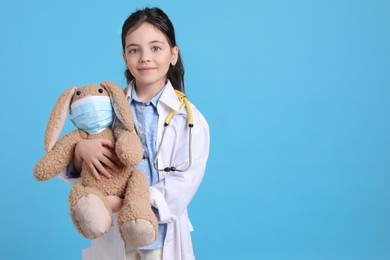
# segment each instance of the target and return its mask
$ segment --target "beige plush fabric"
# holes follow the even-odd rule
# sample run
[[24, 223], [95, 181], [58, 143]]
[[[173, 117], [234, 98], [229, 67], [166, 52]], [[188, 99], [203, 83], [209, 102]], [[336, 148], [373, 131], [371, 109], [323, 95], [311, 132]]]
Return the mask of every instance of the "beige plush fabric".
[[[47, 126], [45, 138], [45, 148], [46, 154], [35, 164], [34, 175], [37, 180], [42, 181], [48, 180], [59, 174], [69, 163], [73, 157], [75, 147], [80, 140], [86, 139], [105, 138], [115, 143], [115, 151], [122, 164], [118, 173], [108, 170], [112, 176], [111, 180], [103, 177], [98, 180], [94, 177], [87, 165], [83, 164], [81, 173], [82, 183], [72, 187], [69, 197], [70, 211], [73, 222], [78, 231], [86, 237], [93, 239], [105, 234], [107, 225], [106, 221], [112, 221], [112, 213], [105, 195], [113, 195], [124, 198], [124, 204], [119, 214], [118, 220], [122, 236], [127, 244], [133, 247], [143, 246], [152, 243], [157, 237], [158, 226], [156, 217], [151, 209], [149, 189], [146, 177], [143, 172], [133, 170], [133, 167], [141, 161], [143, 152], [141, 143], [134, 129], [134, 123], [130, 107], [120, 87], [114, 83], [105, 81], [100, 84], [90, 84], [81, 88], [73, 87], [65, 91], [59, 98], [52, 112]], [[110, 97], [115, 113], [122, 123], [115, 129], [108, 128], [97, 134], [89, 134], [81, 130], [75, 130], [65, 135], [58, 141], [57, 140], [63, 128], [71, 103], [89, 95], [100, 96], [106, 95]]]

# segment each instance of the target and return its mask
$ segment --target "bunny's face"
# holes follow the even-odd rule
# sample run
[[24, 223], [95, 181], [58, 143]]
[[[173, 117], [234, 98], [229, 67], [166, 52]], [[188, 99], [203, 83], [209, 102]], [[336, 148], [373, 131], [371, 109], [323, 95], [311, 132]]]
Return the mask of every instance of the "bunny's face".
[[106, 89], [103, 87], [99, 85], [95, 84], [88, 84], [90, 85], [85, 85], [84, 87], [76, 89], [76, 90], [73, 95], [72, 99], [72, 103], [78, 100], [88, 96], [109, 96]]
[[91, 134], [100, 133], [108, 127], [112, 125], [113, 120], [114, 116], [114, 112], [109, 94], [104, 86], [90, 84], [78, 89], [75, 89], [70, 106], [70, 118], [73, 123], [78, 129], [83, 130]]
[[[134, 122], [131, 109], [127, 100], [120, 86], [112, 82], [104, 81], [100, 84], [90, 84], [79, 88], [75, 86], [68, 89], [60, 95], [51, 114], [47, 125], [45, 137], [45, 151], [47, 152], [51, 150], [56, 143], [60, 135], [65, 123], [68, 114], [70, 114], [74, 121], [83, 124], [84, 129], [86, 120], [89, 126], [96, 123], [97, 119], [89, 114], [85, 114], [89, 111], [93, 110], [93, 115], [98, 109], [98, 117], [104, 117], [104, 122], [110, 122], [111, 118], [115, 112], [115, 117], [121, 122], [125, 129], [131, 132], [134, 132]], [[81, 109], [75, 109], [83, 105], [88, 105]], [[101, 103], [97, 105], [90, 104], [96, 102]]]

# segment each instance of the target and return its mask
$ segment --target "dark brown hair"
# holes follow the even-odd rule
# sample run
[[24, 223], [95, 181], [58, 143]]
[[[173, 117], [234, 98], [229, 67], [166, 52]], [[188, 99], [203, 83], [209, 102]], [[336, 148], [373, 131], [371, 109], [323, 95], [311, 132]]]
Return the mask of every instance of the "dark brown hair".
[[[128, 32], [132, 31], [136, 29], [142, 24], [146, 22], [154, 26], [163, 33], [166, 37], [171, 48], [177, 46], [175, 36], [174, 26], [173, 25], [169, 18], [161, 9], [155, 7], [153, 8], [146, 8], [138, 10], [133, 13], [127, 18], [122, 27], [122, 44], [123, 52], [125, 52], [125, 42]], [[171, 64], [168, 71], [167, 76], [171, 83], [174, 88], [183, 92], [184, 92], [184, 67], [181, 58], [180, 51], [179, 53], [177, 63], [174, 65]], [[130, 83], [134, 78], [130, 71], [126, 68], [125, 75], [128, 83]]]

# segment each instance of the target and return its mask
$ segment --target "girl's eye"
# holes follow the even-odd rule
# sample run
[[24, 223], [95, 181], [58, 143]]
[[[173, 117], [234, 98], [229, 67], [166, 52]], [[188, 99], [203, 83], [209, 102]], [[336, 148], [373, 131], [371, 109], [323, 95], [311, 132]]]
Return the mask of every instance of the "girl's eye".
[[161, 49], [161, 47], [155, 46], [151, 48], [153, 49], [151, 50], [156, 51], [160, 51]]
[[129, 52], [130, 54], [134, 54], [140, 51], [137, 49], [130, 49]]

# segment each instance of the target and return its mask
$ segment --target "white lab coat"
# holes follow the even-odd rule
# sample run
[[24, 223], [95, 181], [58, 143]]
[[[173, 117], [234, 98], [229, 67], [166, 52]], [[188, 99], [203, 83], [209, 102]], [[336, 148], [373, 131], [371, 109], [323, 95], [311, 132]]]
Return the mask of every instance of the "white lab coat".
[[[207, 160], [209, 152], [209, 128], [205, 119], [193, 104], [191, 104], [194, 120], [192, 143], [192, 164], [189, 170], [183, 173], [177, 172], [170, 173], [160, 172], [159, 176], [160, 182], [150, 187], [151, 205], [158, 209], [160, 223], [167, 223], [167, 232], [163, 252], [163, 260], [195, 260], [190, 233], [194, 230], [187, 215], [187, 207], [192, 199], [198, 188], [204, 175]], [[174, 166], [179, 169], [185, 167], [188, 163], [188, 137], [187, 114], [184, 106], [179, 110], [179, 101], [170, 82], [168, 82], [159, 100], [157, 110], [159, 114], [159, 119], [157, 135], [157, 148], [161, 140], [164, 121], [173, 108], [177, 111], [166, 131], [162, 147], [158, 159], [158, 168], [164, 168], [170, 166]], [[105, 235], [100, 238], [93, 240], [90, 248], [83, 250], [83, 260], [125, 260], [124, 244], [115, 221], [117, 216], [114, 216], [114, 223], [111, 229]], [[130, 98], [132, 85], [130, 84], [126, 95]]]

